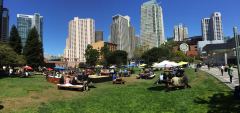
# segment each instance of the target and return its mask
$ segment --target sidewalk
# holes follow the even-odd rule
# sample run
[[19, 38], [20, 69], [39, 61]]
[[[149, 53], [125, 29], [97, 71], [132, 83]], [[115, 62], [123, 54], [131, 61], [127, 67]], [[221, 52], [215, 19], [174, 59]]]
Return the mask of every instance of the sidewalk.
[[223, 82], [224, 83], [230, 88], [233, 89], [235, 88], [235, 86], [239, 85], [238, 73], [236, 68], [233, 69], [233, 74], [232, 83], [230, 83], [230, 79], [228, 73], [226, 72], [225, 71], [222, 77], [221, 72], [219, 69], [220, 68], [213, 67], [215, 68], [210, 68], [210, 70], [207, 70], [209, 69], [205, 66], [206, 67], [202, 67], [201, 70], [206, 72], [212, 75], [216, 78]]

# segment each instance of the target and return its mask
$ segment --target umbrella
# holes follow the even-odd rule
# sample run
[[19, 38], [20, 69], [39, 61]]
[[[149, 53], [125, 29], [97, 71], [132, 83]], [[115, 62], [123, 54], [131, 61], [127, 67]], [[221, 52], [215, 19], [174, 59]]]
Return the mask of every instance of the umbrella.
[[179, 66], [177, 63], [168, 61], [169, 60], [165, 60], [165, 61], [159, 63], [155, 63], [152, 67], [159, 68], [171, 67], [175, 67]]
[[48, 71], [52, 71], [54, 69], [50, 68], [47, 68]]
[[63, 67], [57, 66], [53, 68], [56, 70], [64, 70], [66, 68]]
[[134, 67], [134, 64], [129, 64], [128, 67]]
[[140, 67], [144, 67], [148, 64], [141, 64]]
[[115, 67], [117, 66], [111, 66], [108, 68], [113, 69], [117, 68]]
[[28, 66], [24, 66], [23, 68], [28, 70], [32, 70], [32, 67]]
[[180, 65], [180, 66], [188, 64], [188, 62], [184, 62], [182, 61], [177, 64]]
[[100, 65], [96, 65], [96, 68], [102, 68], [104, 66]]

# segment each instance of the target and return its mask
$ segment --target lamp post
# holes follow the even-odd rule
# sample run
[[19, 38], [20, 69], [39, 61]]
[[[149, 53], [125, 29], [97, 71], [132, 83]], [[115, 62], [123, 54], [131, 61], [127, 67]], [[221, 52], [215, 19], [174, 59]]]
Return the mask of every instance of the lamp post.
[[237, 35], [235, 36], [236, 48], [235, 46], [236, 50], [235, 48], [236, 52], [237, 66], [238, 73], [239, 81], [240, 84], [240, 60], [239, 57], [240, 57], [239, 53], [240, 55], [239, 50], [240, 49], [239, 46], [240, 46], [239, 43], [239, 36]]

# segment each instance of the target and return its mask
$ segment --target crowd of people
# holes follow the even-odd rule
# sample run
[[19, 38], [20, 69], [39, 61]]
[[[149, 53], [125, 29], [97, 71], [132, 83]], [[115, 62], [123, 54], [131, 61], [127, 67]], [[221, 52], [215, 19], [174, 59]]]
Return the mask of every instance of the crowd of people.
[[151, 79], [155, 77], [154, 72], [152, 68], [145, 68], [141, 69], [141, 70], [139, 74], [136, 78], [139, 79]]
[[189, 80], [188, 76], [185, 74], [183, 69], [179, 68], [171, 68], [171, 69], [160, 74], [159, 79], [154, 83], [157, 84], [163, 84], [161, 83], [165, 84], [166, 88], [168, 89], [172, 87], [174, 88], [178, 88], [183, 87], [183, 88], [188, 87], [186, 88], [190, 88], [192, 87], [188, 84]]
[[29, 77], [31, 74], [31, 70], [27, 69], [23, 67], [14, 67], [16, 68], [9, 66], [3, 66], [1, 70], [0, 71], [1, 75], [3, 75], [13, 77]]
[[72, 85], [76, 85], [82, 83], [89, 83], [89, 77], [88, 79], [89, 73], [87, 71], [83, 70], [78, 70], [80, 71], [74, 70], [69, 70], [67, 71], [51, 71], [45, 72], [46, 78], [47, 79], [51, 77], [58, 78], [59, 78], [59, 84]]

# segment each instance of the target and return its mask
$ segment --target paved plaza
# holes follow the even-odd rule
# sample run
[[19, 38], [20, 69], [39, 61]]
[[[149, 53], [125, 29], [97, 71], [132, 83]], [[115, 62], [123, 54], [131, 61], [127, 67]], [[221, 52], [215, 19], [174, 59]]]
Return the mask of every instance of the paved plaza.
[[236, 88], [234, 87], [238, 85], [239, 85], [238, 73], [236, 68], [233, 69], [233, 76], [232, 83], [230, 83], [230, 78], [227, 72], [224, 72], [223, 76], [222, 77], [220, 69], [216, 67], [212, 68], [211, 67], [209, 71], [207, 67], [208, 66], [203, 66], [201, 69], [201, 70], [206, 72], [212, 75], [224, 83], [229, 87], [232, 89]]

